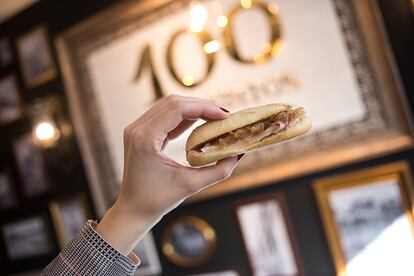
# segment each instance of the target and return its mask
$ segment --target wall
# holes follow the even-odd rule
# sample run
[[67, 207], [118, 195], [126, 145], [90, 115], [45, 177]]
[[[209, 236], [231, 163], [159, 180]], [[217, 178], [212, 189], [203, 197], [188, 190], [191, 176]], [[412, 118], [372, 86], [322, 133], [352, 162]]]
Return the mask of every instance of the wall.
[[[243, 198], [278, 191], [282, 192], [285, 196], [293, 228], [293, 236], [298, 242], [300, 254], [306, 275], [334, 275], [334, 266], [328, 249], [315, 199], [310, 184], [316, 178], [373, 166], [399, 160], [409, 160], [414, 173], [414, 150], [407, 150], [402, 152], [349, 165], [266, 186], [261, 188], [182, 206], [164, 218], [154, 229], [156, 240], [160, 238], [162, 230], [167, 223], [179, 215], [188, 214], [199, 216], [206, 219], [217, 232], [217, 249], [208, 264], [198, 269], [184, 270], [174, 266], [160, 254], [164, 275], [178, 275], [227, 269], [236, 269], [242, 275], [249, 275], [249, 268], [246, 255], [233, 211], [234, 203]], [[115, 0], [62, 0], [58, 1], [44, 0], [0, 25], [0, 37], [7, 36], [13, 40], [24, 32], [39, 24], [46, 24], [52, 41], [57, 34], [116, 2]], [[378, 0], [385, 19], [386, 27], [411, 108], [414, 110], [414, 80], [412, 76], [414, 60], [414, 14], [410, 14], [409, 0]], [[72, 137], [72, 155], [75, 161], [72, 169], [68, 171], [61, 171], [58, 166], [51, 166], [49, 171], [54, 187], [53, 191], [38, 200], [23, 200], [21, 208], [5, 213], [0, 213], [0, 224], [37, 212], [47, 212], [49, 199], [76, 192], [83, 191], [89, 196], [85, 174], [76, 142]], [[28, 119], [23, 119], [11, 125], [0, 129], [0, 168], [12, 164], [12, 169], [16, 171], [10, 147], [10, 143], [13, 137], [31, 130]], [[35, 98], [50, 95], [64, 96], [63, 82], [60, 75], [52, 81], [30, 91], [25, 90], [21, 81], [20, 71], [15, 65], [0, 72], [0, 77], [12, 71], [16, 73], [25, 103], [30, 104]], [[6, 266], [2, 265], [1, 271], [5, 273], [28, 270], [45, 265], [54, 256], [50, 255], [42, 258]], [[4, 255], [4, 244], [2, 240], [1, 249]], [[16, 172], [14, 177], [18, 183]], [[161, 248], [157, 242], [159, 253]], [[59, 252], [56, 245], [55, 253]]]

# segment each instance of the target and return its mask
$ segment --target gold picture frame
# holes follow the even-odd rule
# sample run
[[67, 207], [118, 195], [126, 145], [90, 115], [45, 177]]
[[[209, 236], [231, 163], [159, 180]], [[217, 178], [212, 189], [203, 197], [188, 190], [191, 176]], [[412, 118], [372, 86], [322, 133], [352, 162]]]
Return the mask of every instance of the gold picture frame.
[[[413, 182], [410, 173], [410, 168], [407, 162], [401, 161], [358, 171], [319, 179], [314, 182], [313, 187], [317, 200], [329, 246], [334, 261], [338, 276], [345, 276], [349, 274], [353, 275], [348, 270], [355, 271], [355, 266], [351, 265], [358, 256], [355, 252], [355, 240], [353, 245], [348, 246], [346, 240], [351, 244], [353, 237], [347, 238], [347, 234], [352, 232], [352, 225], [357, 225], [356, 221], [361, 224], [366, 222], [356, 213], [364, 211], [368, 214], [371, 211], [370, 215], [374, 218], [379, 218], [374, 214], [373, 210], [378, 210], [377, 206], [385, 207], [384, 202], [392, 202], [392, 193], [388, 193], [384, 196], [378, 188], [388, 191], [383, 188], [387, 185], [394, 185], [398, 190], [398, 197], [393, 199], [399, 199], [399, 203], [402, 213], [397, 215], [405, 217], [408, 222], [407, 224], [413, 233], [411, 239], [414, 239], [414, 201]], [[375, 203], [375, 198], [371, 201], [367, 200], [368, 191], [372, 196], [377, 195], [384, 198], [378, 201], [383, 205]], [[351, 202], [353, 197], [356, 200], [349, 206], [353, 206], [353, 213], [345, 212], [346, 202]], [[355, 208], [355, 205], [365, 201], [367, 207]], [[363, 250], [368, 250], [370, 243], [359, 249], [359, 254]], [[357, 231], [358, 234], [365, 233], [359, 228], [354, 228], [353, 231]], [[364, 227], [368, 228], [370, 223], [373, 224], [368, 218], [368, 222]], [[394, 210], [389, 206], [381, 210]], [[340, 207], [337, 202], [336, 207], [334, 201], [341, 202]], [[348, 196], [348, 199], [344, 201], [344, 196]], [[332, 193], [340, 191], [340, 193], [334, 194]], [[390, 228], [388, 224], [385, 229]], [[341, 197], [342, 192], [342, 201], [339, 201]], [[368, 204], [373, 204], [370, 208]], [[371, 245], [375, 242], [371, 240]], [[364, 190], [360, 190], [361, 186]]]
[[[161, 240], [163, 254], [173, 263], [182, 267], [196, 267], [206, 263], [214, 251], [216, 240], [216, 235], [214, 229], [204, 220], [198, 217], [192, 216], [184, 216], [176, 219], [169, 224], [164, 231]], [[174, 243], [179, 242], [179, 238], [178, 236], [180, 232], [185, 235], [181, 238], [189, 238], [188, 235], [197, 233], [198, 238], [202, 238], [205, 247], [195, 256], [190, 257], [180, 254], [179, 250]], [[184, 245], [179, 247], [185, 250], [192, 250]], [[185, 242], [185, 240], [180, 241]]]
[[23, 34], [17, 39], [16, 43], [19, 60], [20, 65], [25, 86], [29, 89], [33, 88], [55, 78], [56, 74], [56, 69], [49, 43], [47, 28], [43, 25], [41, 25]]
[[[354, 76], [359, 81], [361, 96], [368, 110], [360, 119], [333, 126], [327, 129], [313, 132], [280, 146], [250, 153], [238, 166], [232, 177], [220, 184], [212, 186], [191, 197], [188, 201], [203, 200], [221, 195], [268, 185], [284, 179], [295, 177], [313, 172], [410, 148], [413, 144], [412, 128], [408, 108], [390, 48], [378, 5], [377, 0], [330, 0], [335, 12], [347, 49]], [[68, 103], [77, 137], [80, 147], [98, 214], [102, 215], [115, 199], [119, 189], [120, 177], [120, 161], [114, 157], [114, 151], [107, 133], [109, 124], [101, 113], [102, 107], [94, 84], [92, 70], [86, 61], [104, 47], [115, 44], [116, 40], [122, 40], [141, 28], [151, 24], [166, 16], [187, 8], [191, 1], [186, 0], [174, 1], [168, 0], [146, 1], [127, 1], [117, 4], [58, 35], [55, 41], [67, 92]], [[150, 47], [144, 48], [140, 55], [147, 68], [152, 69], [153, 64], [147, 60], [150, 53]], [[151, 80], [156, 88], [160, 83], [154, 74]], [[131, 74], [132, 80], [141, 74]], [[163, 96], [158, 93], [157, 98]]]

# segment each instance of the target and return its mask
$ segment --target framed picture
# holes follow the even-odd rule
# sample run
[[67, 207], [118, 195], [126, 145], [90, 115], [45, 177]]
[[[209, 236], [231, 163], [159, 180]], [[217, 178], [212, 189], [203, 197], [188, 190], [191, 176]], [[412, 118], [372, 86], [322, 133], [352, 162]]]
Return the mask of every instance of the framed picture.
[[137, 245], [132, 251], [140, 258], [141, 262], [140, 266], [137, 269], [134, 275], [160, 275], [162, 271], [161, 265], [158, 256], [153, 236], [151, 232], [149, 232]]
[[338, 276], [367, 275], [414, 275], [414, 269], [410, 256], [414, 256], [414, 211], [412, 207], [414, 203], [413, 184], [408, 163], [402, 162], [397, 162], [368, 169], [315, 180], [314, 187], [330, 249], [332, 253], [336, 267]]
[[26, 258], [35, 257], [42, 255], [49, 254], [53, 251], [53, 245], [47, 227], [47, 223], [43, 217], [39, 216], [30, 218], [7, 224], [2, 226], [2, 231], [3, 237], [6, 247], [6, 251], [9, 259], [13, 261]]
[[8, 172], [9, 171], [4, 171], [0, 172], [0, 210], [2, 210], [10, 208], [16, 205], [17, 204], [17, 200], [16, 195], [12, 187], [12, 184], [10, 176]]
[[56, 71], [49, 45], [48, 37], [46, 28], [43, 26], [39, 26], [23, 35], [17, 39], [17, 48], [24, 82], [27, 88], [31, 88], [44, 83], [52, 79], [56, 76]]
[[162, 236], [162, 250], [167, 259], [176, 265], [184, 267], [195, 267], [206, 263], [213, 252], [215, 247], [216, 238], [214, 229], [204, 220], [198, 217], [190, 216], [184, 216], [176, 219], [167, 226]]
[[[169, 0], [154, 1], [122, 2], [59, 35], [56, 41], [68, 95], [69, 106], [83, 156], [87, 163], [88, 175], [94, 189], [99, 212], [103, 213], [116, 196], [122, 176], [123, 149], [122, 138], [123, 129], [157, 101], [173, 91], [177, 94], [207, 99], [232, 111], [267, 103], [286, 102], [303, 106], [313, 122], [312, 132], [302, 137], [265, 150], [252, 152], [240, 164], [231, 178], [220, 184], [206, 189], [191, 199], [200, 199], [272, 183], [278, 180], [402, 149], [412, 145], [412, 135], [404, 97], [400, 90], [399, 77], [394, 74], [393, 64], [376, 0], [336, 0], [318, 1], [309, 6], [302, 0], [218, 1], [200, 0], [197, 5], [188, 0], [173, 1]], [[167, 145], [164, 153], [179, 163], [187, 165], [184, 144], [191, 130]]]
[[49, 190], [49, 183], [46, 169], [45, 160], [44, 156], [39, 147], [34, 144], [31, 134], [26, 134], [19, 137], [13, 142], [13, 147], [22, 186], [22, 189], [25, 195], [29, 197], [35, 196], [44, 193]]
[[239, 203], [236, 207], [236, 214], [249, 260], [253, 275], [270, 275], [274, 276], [281, 275], [285, 276], [290, 275], [303, 275], [303, 271], [301, 265], [296, 244], [293, 239], [290, 225], [284, 200], [281, 194], [277, 193], [276, 194], [250, 199]]
[[86, 197], [83, 195], [79, 195], [71, 197], [61, 200], [53, 201], [49, 204], [49, 208], [57, 235], [60, 248], [62, 249], [66, 246], [69, 241], [73, 240], [85, 224], [90, 217], [91, 214], [88, 206]]
[[3, 38], [0, 39], [0, 67], [2, 68], [6, 67], [11, 64], [11, 63], [13, 59], [13, 55], [12, 51], [10, 47], [10, 42], [8, 38], [3, 37]]
[[193, 274], [189, 276], [239, 276], [239, 275], [236, 271], [232, 270], [227, 270], [225, 271], [219, 271], [207, 273], [197, 274]]
[[9, 75], [4, 78], [0, 79], [0, 124], [6, 124], [15, 120], [21, 117], [23, 113], [22, 102], [18, 90], [15, 78], [13, 75]]

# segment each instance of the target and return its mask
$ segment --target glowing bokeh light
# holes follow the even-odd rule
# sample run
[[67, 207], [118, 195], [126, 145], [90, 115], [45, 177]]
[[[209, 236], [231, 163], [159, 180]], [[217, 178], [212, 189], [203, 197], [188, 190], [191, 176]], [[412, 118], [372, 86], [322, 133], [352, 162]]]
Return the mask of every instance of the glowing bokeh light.
[[199, 32], [203, 31], [205, 22], [206, 22], [208, 16], [208, 12], [204, 6], [202, 4], [197, 2], [197, 3], [192, 4], [190, 10], [190, 18], [191, 22], [189, 27], [192, 32]]
[[194, 84], [194, 77], [190, 75], [187, 75], [183, 77], [182, 82], [185, 86], [190, 86]]
[[223, 15], [219, 15], [221, 16], [217, 17], [216, 22], [217, 26], [221, 27], [219, 28], [223, 28], [228, 24], [228, 20], [227, 16]]
[[212, 40], [208, 42], [203, 46], [204, 53], [210, 54], [218, 51], [221, 47], [220, 42], [216, 40]]

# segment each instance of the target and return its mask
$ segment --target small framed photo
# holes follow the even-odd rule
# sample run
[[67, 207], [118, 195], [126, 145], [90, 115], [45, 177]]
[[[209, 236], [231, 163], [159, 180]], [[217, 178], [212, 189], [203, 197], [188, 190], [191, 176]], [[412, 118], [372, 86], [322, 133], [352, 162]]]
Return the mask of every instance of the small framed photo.
[[153, 236], [150, 231], [137, 245], [132, 251], [140, 258], [141, 262], [140, 266], [137, 269], [134, 275], [161, 275], [162, 269], [157, 252]]
[[8, 257], [12, 261], [44, 255], [52, 253], [53, 247], [48, 229], [46, 220], [41, 216], [37, 216], [30, 218], [7, 224], [2, 226], [2, 233], [5, 244]]
[[413, 184], [408, 163], [402, 162], [397, 162], [368, 169], [316, 180], [313, 187], [315, 191], [329, 245], [337, 270], [337, 274], [342, 276], [363, 275], [414, 275], [413, 257], [414, 253], [414, 233]]
[[87, 200], [84, 195], [79, 195], [71, 197], [65, 199], [56, 201], [52, 201], [49, 205], [49, 207], [53, 222], [57, 235], [58, 240], [60, 248], [62, 249], [66, 246], [68, 242], [75, 238], [87, 221], [91, 214]]
[[303, 269], [302, 269], [296, 244], [292, 237], [291, 226], [288, 217], [283, 197], [279, 192], [271, 195], [250, 199], [241, 202], [236, 205], [236, 213], [253, 275], [282, 275], [286, 276], [303, 275]]
[[10, 45], [10, 41], [8, 38], [4, 37], [0, 39], [0, 67], [2, 68], [6, 67], [11, 64], [11, 63], [13, 60], [13, 54]]
[[22, 116], [23, 112], [22, 102], [20, 97], [15, 78], [13, 75], [9, 75], [4, 78], [0, 79], [0, 124], [6, 124], [18, 119]]
[[162, 236], [162, 250], [167, 259], [176, 265], [183, 267], [195, 267], [206, 263], [213, 252], [215, 247], [216, 238], [214, 229], [204, 220], [198, 217], [192, 216], [184, 216], [176, 219], [167, 226]]
[[12, 183], [11, 180], [10, 175], [7, 171], [4, 171], [0, 172], [0, 210], [8, 209], [9, 208], [13, 207], [17, 204], [17, 200], [16, 195], [12, 187]]
[[56, 70], [49, 45], [48, 37], [46, 28], [44, 26], [40, 26], [22, 35], [17, 41], [17, 49], [20, 61], [24, 82], [27, 88], [32, 88], [53, 79], [56, 75]]
[[27, 197], [31, 197], [39, 195], [44, 193], [49, 190], [49, 183], [47, 175], [45, 160], [44, 156], [40, 148], [34, 144], [31, 134], [26, 134], [19, 137], [13, 142], [13, 147], [18, 169], [22, 186], [22, 190]]

